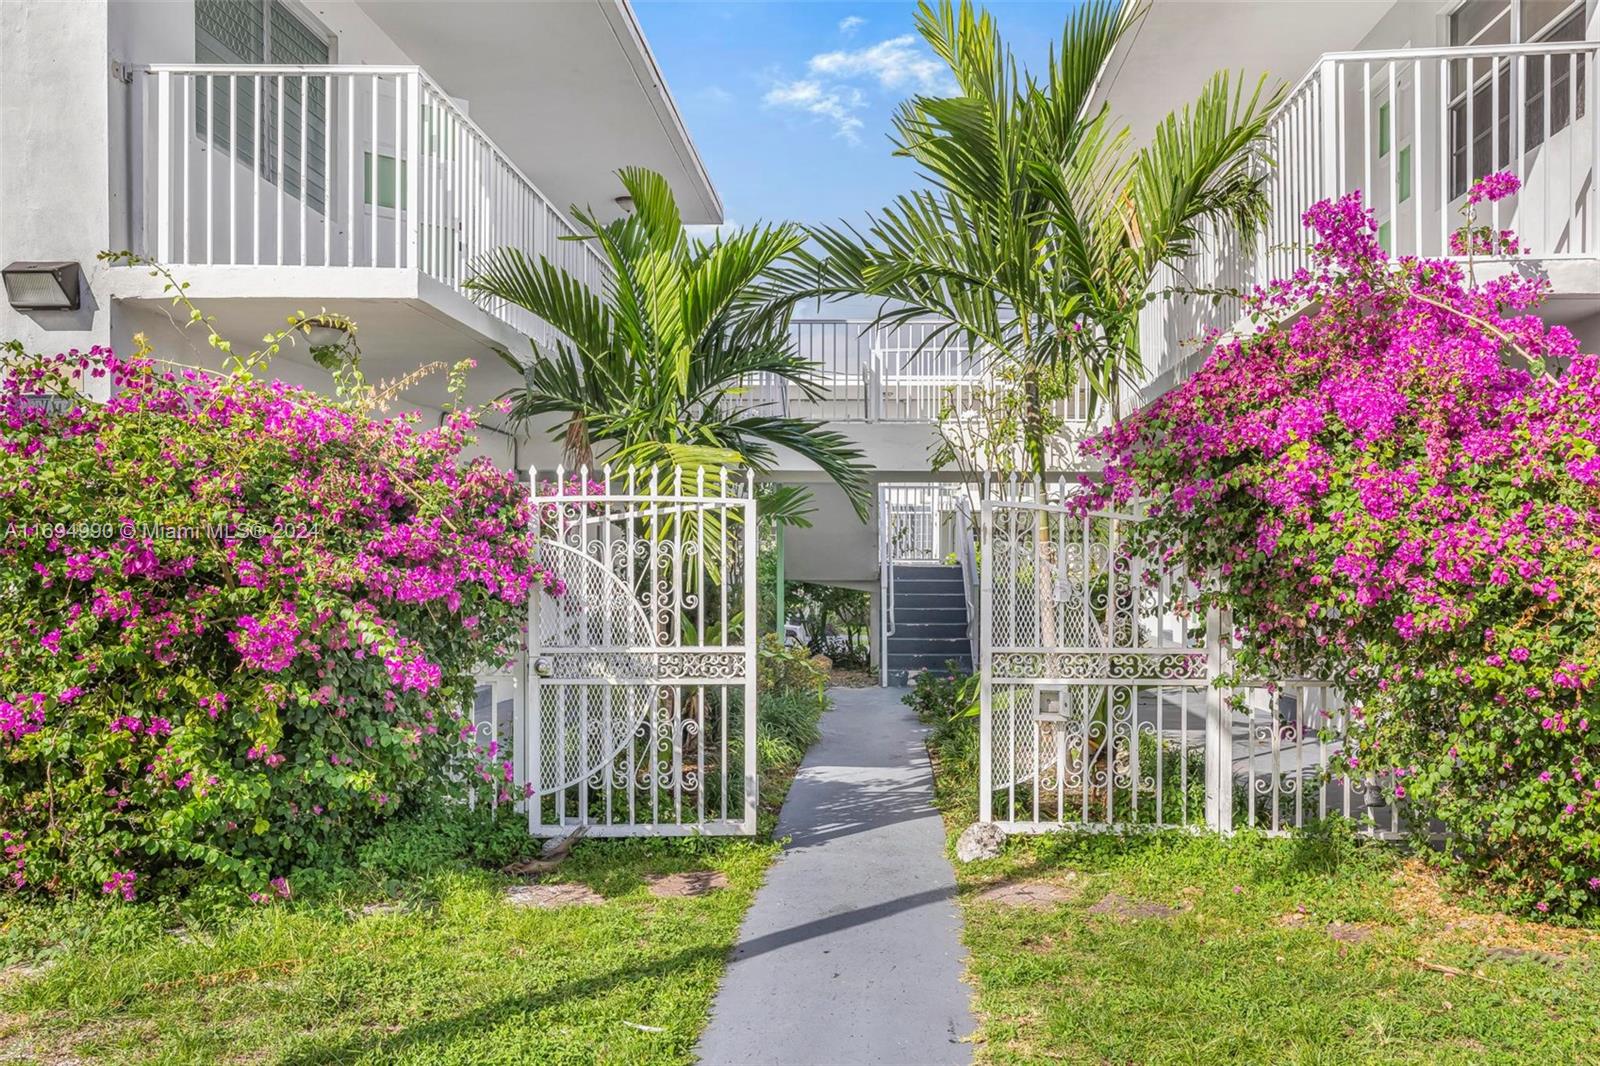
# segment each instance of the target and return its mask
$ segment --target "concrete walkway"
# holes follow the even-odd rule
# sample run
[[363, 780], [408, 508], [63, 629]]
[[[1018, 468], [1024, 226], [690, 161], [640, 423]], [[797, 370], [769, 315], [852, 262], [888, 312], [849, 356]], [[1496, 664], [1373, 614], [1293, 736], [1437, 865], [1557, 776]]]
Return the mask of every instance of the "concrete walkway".
[[748, 1064], [941, 1066], [971, 1062], [969, 990], [960, 980], [964, 956], [952, 869], [943, 854], [944, 830], [932, 803], [930, 772], [918, 722], [894, 689], [833, 689], [835, 710], [822, 717], [822, 740], [809, 752], [781, 811], [777, 835], [792, 837], [747, 915], [698, 1051], [705, 1066]]

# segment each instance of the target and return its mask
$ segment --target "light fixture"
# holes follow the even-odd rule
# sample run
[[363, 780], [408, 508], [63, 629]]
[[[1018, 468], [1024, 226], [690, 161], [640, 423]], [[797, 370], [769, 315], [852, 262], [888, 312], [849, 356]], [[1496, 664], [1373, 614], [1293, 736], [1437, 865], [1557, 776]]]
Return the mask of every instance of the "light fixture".
[[308, 319], [307, 342], [308, 348], [314, 351], [318, 349], [344, 345], [349, 338], [349, 331], [346, 326], [324, 319]]
[[614, 198], [614, 204], [625, 213], [632, 213], [634, 209], [634, 201], [631, 195], [622, 195]]
[[75, 311], [80, 308], [80, 267], [76, 261], [56, 261], [40, 262], [20, 261], [11, 263], [1, 271], [9, 305], [15, 310], [58, 310]]

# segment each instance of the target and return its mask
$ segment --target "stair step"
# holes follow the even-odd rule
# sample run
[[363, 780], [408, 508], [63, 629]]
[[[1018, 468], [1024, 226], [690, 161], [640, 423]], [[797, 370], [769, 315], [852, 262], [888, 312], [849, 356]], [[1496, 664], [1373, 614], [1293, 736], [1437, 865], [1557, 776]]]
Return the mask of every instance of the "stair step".
[[894, 631], [890, 636], [889, 640], [908, 639], [968, 639], [968, 626], [964, 615], [958, 619], [931, 619], [919, 612], [915, 621], [897, 618]]
[[904, 659], [925, 659], [941, 663], [949, 659], [970, 660], [970, 644], [962, 642], [948, 646], [916, 645], [889, 648], [888, 655], [891, 664]]
[[909, 581], [902, 579], [896, 579], [893, 586], [897, 592], [919, 592], [962, 593], [965, 587], [962, 581], [925, 580]]
[[926, 646], [932, 649], [947, 647], [970, 647], [970, 638], [965, 634], [933, 637], [927, 636], [911, 636], [897, 632], [889, 637], [890, 650], [912, 650], [916, 648]]
[[897, 619], [903, 609], [915, 609], [942, 608], [960, 611], [964, 616], [966, 608], [965, 598], [961, 592], [907, 592], [903, 593], [896, 591], [893, 601]]
[[961, 583], [964, 579], [960, 568], [924, 569], [912, 569], [896, 568], [893, 573], [893, 579], [898, 583]]
[[955, 663], [959, 669], [969, 674], [973, 669], [973, 660], [970, 655], [915, 655], [898, 655], [890, 650], [890, 671], [915, 671], [915, 669], [944, 669], [945, 663]]

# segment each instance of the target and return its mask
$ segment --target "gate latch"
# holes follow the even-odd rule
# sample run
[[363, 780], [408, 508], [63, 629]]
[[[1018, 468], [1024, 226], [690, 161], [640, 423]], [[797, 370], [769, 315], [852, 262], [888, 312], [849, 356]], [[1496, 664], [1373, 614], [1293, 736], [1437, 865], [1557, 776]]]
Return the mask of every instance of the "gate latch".
[[553, 665], [551, 661], [548, 657], [542, 656], [536, 659], [534, 663], [534, 673], [541, 678], [548, 678], [552, 676], [553, 672]]

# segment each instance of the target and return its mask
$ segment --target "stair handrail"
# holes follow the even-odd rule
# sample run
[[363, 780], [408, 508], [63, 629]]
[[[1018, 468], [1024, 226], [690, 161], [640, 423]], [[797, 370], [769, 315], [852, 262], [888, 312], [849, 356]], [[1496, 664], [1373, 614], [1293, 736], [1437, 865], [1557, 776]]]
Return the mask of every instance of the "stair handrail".
[[887, 498], [881, 486], [878, 493], [878, 548], [880, 575], [880, 628], [881, 636], [879, 650], [881, 669], [881, 683], [887, 688], [889, 677], [889, 663], [888, 640], [894, 633], [894, 592], [892, 576], [893, 566], [889, 544], [889, 522], [886, 516]]
[[955, 513], [955, 525], [956, 555], [961, 568], [968, 638], [971, 646], [971, 662], [976, 670], [980, 660], [979, 649], [980, 639], [978, 619], [979, 585], [976, 552], [975, 525], [971, 500], [964, 493], [956, 496]]

